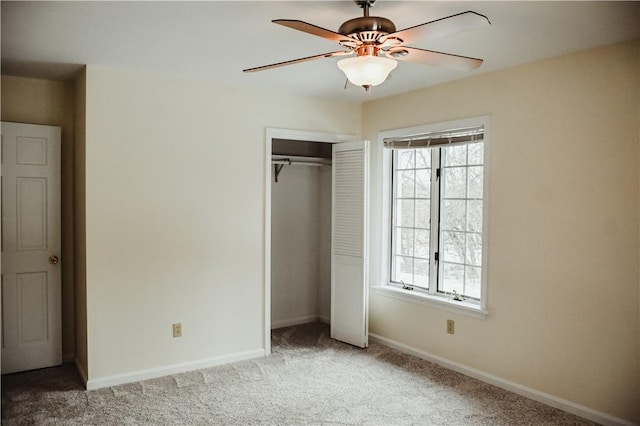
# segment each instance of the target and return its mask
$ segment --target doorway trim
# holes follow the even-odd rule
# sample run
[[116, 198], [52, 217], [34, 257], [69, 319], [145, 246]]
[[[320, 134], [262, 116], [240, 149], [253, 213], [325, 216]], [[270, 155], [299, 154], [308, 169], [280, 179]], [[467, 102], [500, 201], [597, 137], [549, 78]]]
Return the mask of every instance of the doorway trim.
[[344, 134], [301, 130], [297, 130], [278, 128], [266, 128], [265, 137], [266, 141], [265, 154], [265, 203], [264, 226], [265, 231], [264, 240], [264, 344], [265, 356], [271, 354], [271, 184], [271, 168], [272, 146], [273, 139], [283, 139], [301, 141], [331, 143], [336, 143], [349, 142], [357, 140], [357, 136], [353, 134]]

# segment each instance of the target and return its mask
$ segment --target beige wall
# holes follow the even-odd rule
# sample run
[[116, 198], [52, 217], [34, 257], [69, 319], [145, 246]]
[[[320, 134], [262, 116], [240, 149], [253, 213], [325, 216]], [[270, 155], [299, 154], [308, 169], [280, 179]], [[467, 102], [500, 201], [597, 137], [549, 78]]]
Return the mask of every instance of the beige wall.
[[[209, 83], [122, 72], [91, 66], [87, 67], [86, 142], [86, 257], [88, 361], [89, 380], [97, 380], [115, 375], [168, 366], [264, 348], [264, 255], [265, 127], [291, 128], [340, 133], [360, 134], [361, 108], [359, 104], [324, 101]], [[171, 326], [175, 322], [183, 323], [183, 338], [172, 338]]]
[[61, 127], [62, 140], [61, 153], [61, 164], [62, 248], [61, 260], [62, 272], [62, 343], [63, 357], [67, 362], [74, 358], [74, 272], [73, 268], [74, 256], [73, 231], [73, 152], [74, 130], [74, 89], [73, 84], [46, 80], [16, 77], [3, 75], [1, 82], [2, 86], [1, 99], [1, 119], [5, 121], [56, 126]]
[[[489, 152], [488, 319], [480, 320], [372, 293], [370, 303], [370, 332], [505, 379], [624, 419], [640, 422], [639, 319], [639, 116], [639, 43], [606, 47], [479, 76], [365, 104], [363, 114], [365, 137], [373, 141], [372, 176], [372, 284], [380, 284], [380, 217], [381, 149], [376, 132], [490, 114], [491, 134]], [[456, 320], [456, 334], [452, 336], [445, 333], [445, 319]]]
[[85, 206], [85, 177], [86, 101], [86, 70], [82, 70], [75, 83], [75, 118], [74, 171], [75, 175], [74, 186], [75, 201], [74, 206], [75, 219], [74, 223], [75, 261], [74, 265], [75, 279], [75, 333], [76, 337], [75, 348], [76, 364], [85, 382], [88, 376], [87, 341], [87, 304], [86, 281], [86, 234], [85, 229], [86, 225]]

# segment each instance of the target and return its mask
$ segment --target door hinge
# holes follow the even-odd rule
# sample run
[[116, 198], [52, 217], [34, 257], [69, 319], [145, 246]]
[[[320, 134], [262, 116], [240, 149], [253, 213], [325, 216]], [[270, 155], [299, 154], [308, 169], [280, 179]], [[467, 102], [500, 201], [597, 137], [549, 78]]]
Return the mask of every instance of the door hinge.
[[435, 261], [439, 261], [439, 252], [435, 252], [434, 255], [434, 257]]
[[441, 168], [437, 168], [436, 171], [436, 178], [439, 179], [441, 175]]

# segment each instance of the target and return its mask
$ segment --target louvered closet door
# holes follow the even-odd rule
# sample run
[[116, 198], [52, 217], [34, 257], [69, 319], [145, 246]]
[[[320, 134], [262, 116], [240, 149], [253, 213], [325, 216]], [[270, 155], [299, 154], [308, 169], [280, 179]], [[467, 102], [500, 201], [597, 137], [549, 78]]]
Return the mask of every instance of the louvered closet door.
[[332, 269], [331, 292], [331, 337], [338, 340], [363, 348], [368, 346], [368, 199], [368, 172], [369, 142], [365, 141], [333, 144], [332, 178]]

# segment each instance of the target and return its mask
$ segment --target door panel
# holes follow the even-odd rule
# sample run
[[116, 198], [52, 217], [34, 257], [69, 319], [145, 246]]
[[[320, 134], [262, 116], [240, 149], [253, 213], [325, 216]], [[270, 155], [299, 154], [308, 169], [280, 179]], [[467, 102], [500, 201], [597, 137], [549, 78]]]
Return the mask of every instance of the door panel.
[[332, 171], [333, 175], [332, 204], [332, 261], [331, 306], [331, 337], [362, 348], [368, 347], [368, 243], [367, 239], [368, 219], [368, 166], [369, 146], [367, 141], [336, 144], [333, 147]]
[[47, 341], [47, 301], [48, 297], [47, 292], [47, 273], [29, 273], [17, 274], [17, 289], [19, 304], [18, 314], [19, 332], [19, 343], [23, 345], [37, 343], [42, 343]]
[[2, 374], [53, 366], [61, 364], [61, 269], [57, 260], [61, 246], [60, 211], [60, 128], [54, 127], [2, 122], [2, 337]]
[[40, 250], [46, 249], [47, 245], [47, 178], [28, 178], [20, 177], [16, 179], [17, 188], [16, 201], [17, 223], [17, 245], [16, 249], [19, 251]]

